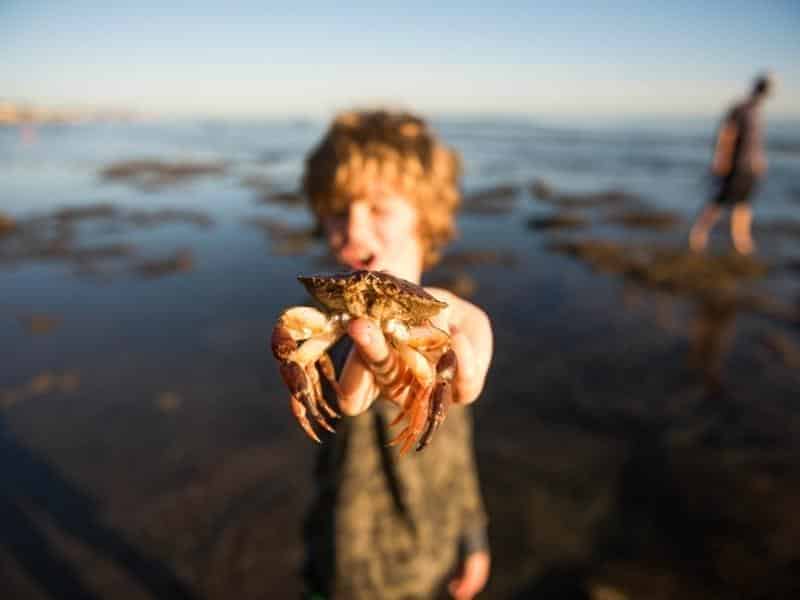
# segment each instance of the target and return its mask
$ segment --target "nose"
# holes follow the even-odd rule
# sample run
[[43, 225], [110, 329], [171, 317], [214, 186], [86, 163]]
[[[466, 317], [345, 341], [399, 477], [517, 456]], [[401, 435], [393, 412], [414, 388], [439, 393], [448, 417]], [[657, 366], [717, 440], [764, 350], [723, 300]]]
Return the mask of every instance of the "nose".
[[364, 241], [369, 236], [370, 226], [369, 220], [370, 216], [369, 204], [362, 202], [352, 202], [349, 208], [347, 223], [345, 232], [346, 236], [345, 245], [358, 244]]

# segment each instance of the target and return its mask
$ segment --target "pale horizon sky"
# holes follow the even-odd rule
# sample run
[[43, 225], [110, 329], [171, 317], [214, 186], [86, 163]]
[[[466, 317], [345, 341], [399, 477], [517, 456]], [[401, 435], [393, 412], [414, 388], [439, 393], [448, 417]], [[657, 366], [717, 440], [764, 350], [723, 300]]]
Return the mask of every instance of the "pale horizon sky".
[[0, 98], [52, 106], [78, 106], [133, 110], [166, 116], [250, 118], [284, 116], [322, 116], [353, 105], [393, 104], [431, 113], [579, 116], [715, 115], [747, 92], [754, 75], [768, 67], [778, 76], [778, 90], [767, 106], [770, 116], [800, 119], [800, 3], [790, 0], [762, 3], [727, 1], [654, 3], [625, 1], [610, 8], [599, 2], [508, 2], [496, 8], [484, 2], [414, 2], [377, 7], [374, 3], [293, 3], [291, 7], [259, 2], [220, 3], [197, 0], [182, 9], [149, 0], [117, 7], [108, 3], [0, 0]]

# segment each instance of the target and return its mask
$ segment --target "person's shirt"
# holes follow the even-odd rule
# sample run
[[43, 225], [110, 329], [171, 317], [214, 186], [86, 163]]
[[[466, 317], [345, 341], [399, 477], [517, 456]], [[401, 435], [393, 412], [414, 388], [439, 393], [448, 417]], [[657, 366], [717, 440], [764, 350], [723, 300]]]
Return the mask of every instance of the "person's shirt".
[[757, 176], [763, 175], [766, 170], [766, 157], [764, 147], [759, 105], [750, 99], [736, 105], [731, 109], [723, 122], [723, 126], [733, 126], [736, 133], [732, 149], [730, 173]]
[[[337, 434], [324, 436], [314, 475], [316, 494], [305, 524], [307, 559], [305, 573], [308, 584], [326, 597], [356, 599], [435, 598], [463, 555], [479, 550], [488, 550], [486, 535], [486, 516], [479, 488], [472, 441], [472, 427], [469, 408], [451, 405], [447, 418], [422, 452], [412, 451], [401, 457], [396, 446], [390, 448], [387, 443], [403, 429], [404, 423], [387, 428], [399, 409], [381, 398], [363, 414], [336, 421]], [[351, 345], [347, 339], [332, 352], [338, 372]]]

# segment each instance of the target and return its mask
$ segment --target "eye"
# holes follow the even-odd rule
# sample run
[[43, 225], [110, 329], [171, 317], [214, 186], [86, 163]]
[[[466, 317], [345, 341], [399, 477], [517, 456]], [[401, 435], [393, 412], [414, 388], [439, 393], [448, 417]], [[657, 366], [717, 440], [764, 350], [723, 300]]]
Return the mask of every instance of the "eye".
[[345, 204], [336, 206], [333, 210], [328, 212], [327, 217], [332, 220], [338, 221], [342, 221], [347, 219], [349, 214], [349, 205]]
[[386, 216], [390, 214], [392, 210], [391, 204], [386, 202], [376, 202], [371, 205], [371, 213], [375, 216]]

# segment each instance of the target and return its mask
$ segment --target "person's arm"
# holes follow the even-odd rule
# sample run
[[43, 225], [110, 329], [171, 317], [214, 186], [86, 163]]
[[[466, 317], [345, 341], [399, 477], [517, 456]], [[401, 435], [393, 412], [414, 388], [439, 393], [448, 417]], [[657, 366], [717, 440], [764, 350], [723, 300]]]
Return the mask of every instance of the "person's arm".
[[432, 319], [434, 325], [451, 333], [451, 346], [456, 354], [458, 364], [453, 383], [453, 402], [460, 404], [469, 404], [477, 400], [483, 388], [491, 361], [493, 350], [493, 335], [489, 317], [482, 309], [446, 290], [435, 288], [425, 288], [436, 298], [448, 304], [448, 308]]
[[713, 156], [711, 169], [713, 174], [722, 177], [727, 176], [731, 172], [733, 155], [736, 144], [739, 131], [734, 110], [723, 122], [718, 133]]

